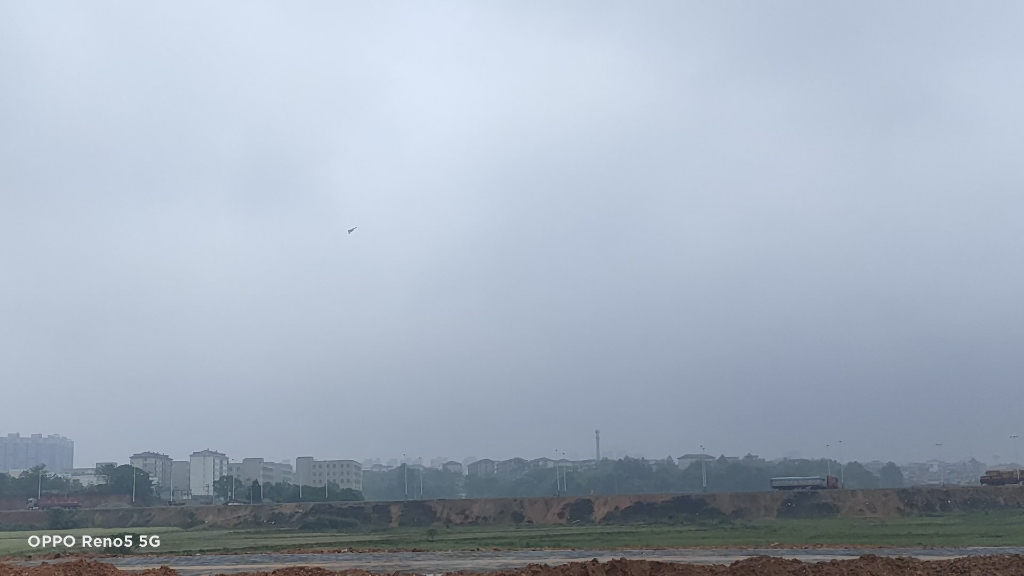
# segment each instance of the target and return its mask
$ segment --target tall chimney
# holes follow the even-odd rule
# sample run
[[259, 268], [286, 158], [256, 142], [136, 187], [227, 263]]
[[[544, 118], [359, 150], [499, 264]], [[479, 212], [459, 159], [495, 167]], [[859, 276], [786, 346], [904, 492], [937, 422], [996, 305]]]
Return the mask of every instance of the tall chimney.
[[601, 459], [600, 444], [600, 431], [595, 429], [596, 451], [596, 459], [599, 464]]

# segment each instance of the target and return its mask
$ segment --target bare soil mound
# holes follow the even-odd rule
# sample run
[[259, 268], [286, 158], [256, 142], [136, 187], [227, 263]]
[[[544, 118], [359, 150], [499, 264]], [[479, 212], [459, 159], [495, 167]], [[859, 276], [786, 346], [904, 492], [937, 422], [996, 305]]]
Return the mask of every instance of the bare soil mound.
[[[618, 559], [603, 563], [596, 561], [571, 563], [557, 566], [541, 565], [530, 565], [520, 569], [491, 572], [484, 576], [948, 576], [1024, 576], [1024, 555], [977, 556], [946, 560], [927, 561], [909, 558], [891, 558], [866, 555], [854, 560], [837, 560], [815, 563], [808, 563], [797, 560], [761, 556], [738, 561], [728, 565], [701, 565], [640, 560]], [[45, 563], [36, 567], [24, 567], [0, 563], [0, 576], [122, 576], [122, 572], [110, 564], [89, 560], [77, 560], [61, 563]], [[331, 571], [323, 568], [296, 566], [265, 572], [250, 572], [231, 576], [372, 576], [372, 572], [361, 570]], [[132, 573], [141, 576], [178, 576], [172, 568], [163, 567]], [[449, 576], [481, 576], [475, 573], [456, 572]]]

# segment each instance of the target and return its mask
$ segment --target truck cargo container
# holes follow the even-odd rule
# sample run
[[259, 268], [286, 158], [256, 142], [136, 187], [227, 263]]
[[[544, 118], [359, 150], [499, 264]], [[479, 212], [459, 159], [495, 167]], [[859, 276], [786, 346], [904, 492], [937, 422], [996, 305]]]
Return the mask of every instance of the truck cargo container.
[[840, 488], [838, 480], [835, 476], [829, 475], [825, 477], [779, 477], [771, 479], [771, 488], [775, 490], [807, 490], [836, 489]]

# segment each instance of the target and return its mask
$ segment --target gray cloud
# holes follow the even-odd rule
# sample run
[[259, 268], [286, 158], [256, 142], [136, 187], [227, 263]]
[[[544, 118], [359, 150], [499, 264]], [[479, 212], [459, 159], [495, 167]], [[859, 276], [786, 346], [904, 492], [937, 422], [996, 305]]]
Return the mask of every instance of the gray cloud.
[[596, 427], [607, 447], [663, 458], [708, 446], [713, 453], [819, 454], [842, 438], [848, 458], [928, 459], [941, 441], [947, 456], [1006, 454], [1022, 400], [1022, 178], [1024, 75], [1016, 3], [870, 3], [847, 7], [806, 2], [769, 5], [653, 3], [363, 4], [4, 4], [0, 8], [0, 418], [9, 431], [60, 432], [77, 440], [79, 465], [150, 449], [181, 456], [207, 446], [242, 456], [547, 455], [556, 448], [588, 455]]

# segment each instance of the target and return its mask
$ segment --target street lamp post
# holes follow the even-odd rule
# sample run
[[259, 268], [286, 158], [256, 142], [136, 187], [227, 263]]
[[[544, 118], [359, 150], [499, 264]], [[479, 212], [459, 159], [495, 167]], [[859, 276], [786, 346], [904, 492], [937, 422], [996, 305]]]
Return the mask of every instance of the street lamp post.
[[702, 487], [704, 492], [708, 491], [707, 490], [707, 481], [705, 463], [705, 449], [703, 445], [701, 445], [701, 458], [702, 480]]
[[562, 488], [561, 480], [560, 476], [561, 468], [560, 462], [558, 459], [558, 451], [559, 450], [555, 449], [556, 477], [556, 496], [560, 496]]
[[1014, 445], [1014, 461], [1016, 472], [1017, 479], [1017, 483], [1020, 484], [1020, 466], [1018, 462], [1017, 440], [1018, 436], [1016, 434], [1010, 436], [1013, 441]]
[[935, 445], [938, 450], [938, 466], [940, 474], [940, 486], [944, 486], [944, 469], [943, 465], [941, 448], [943, 444], [941, 443], [936, 443]]
[[844, 462], [842, 444], [842, 440], [839, 440], [839, 450], [840, 456], [839, 460], [840, 470], [840, 484], [842, 488], [844, 485]]
[[132, 464], [133, 476], [132, 498], [132, 502], [134, 505], [136, 498], [136, 484], [137, 472], [134, 464]]
[[405, 497], [404, 495], [405, 500], [408, 500], [408, 484], [406, 454], [403, 453], [403, 465], [402, 463], [403, 468], [405, 487]]
[[831, 473], [830, 465], [829, 448], [829, 444], [826, 444], [826, 455], [827, 469], [827, 473], [830, 477]]
[[[41, 498], [41, 480], [44, 467], [41, 467], [39, 471], [38, 479], [37, 494], [37, 503]], [[134, 495], [133, 497], [133, 503], [134, 501]]]

